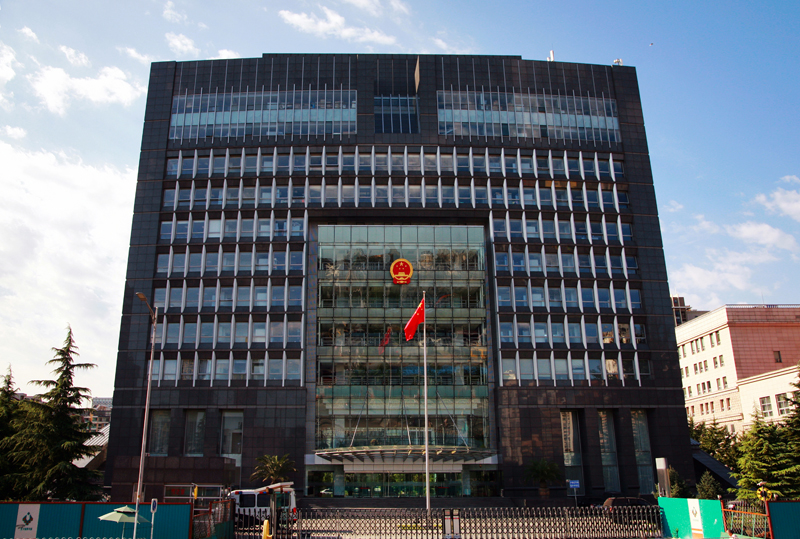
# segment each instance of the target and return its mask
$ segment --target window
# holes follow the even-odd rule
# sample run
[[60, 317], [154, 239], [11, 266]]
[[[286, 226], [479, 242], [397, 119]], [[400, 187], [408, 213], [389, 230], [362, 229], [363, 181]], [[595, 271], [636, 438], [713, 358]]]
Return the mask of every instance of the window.
[[512, 264], [514, 273], [522, 274], [526, 273], [525, 257], [525, 253], [519, 252], [512, 252]]
[[773, 352], [774, 360], [777, 363], [781, 363], [782, 361], [781, 352], [779, 351], [775, 351]]
[[233, 455], [241, 455], [242, 451], [243, 421], [243, 412], [239, 411], [222, 411], [221, 445], [220, 454], [224, 456]]
[[[194, 347], [196, 341], [197, 327], [197, 323], [190, 323], [188, 322], [184, 324], [183, 339], [183, 343], [191, 347]], [[191, 379], [191, 376], [188, 378]]]
[[615, 433], [613, 415], [611, 411], [605, 410], [598, 410], [601, 460], [603, 464], [603, 473], [605, 492], [620, 492], [619, 472], [617, 462]]
[[283, 343], [284, 326], [283, 321], [271, 321], [270, 324], [270, 343], [282, 345]]
[[727, 388], [728, 387], [727, 378], [722, 376], [723, 388]]
[[792, 406], [787, 394], [783, 393], [784, 394], [777, 394], [775, 397], [777, 405], [778, 415], [780, 416], [787, 415], [791, 410]]
[[231, 323], [228, 321], [220, 321], [218, 325], [217, 332], [217, 345], [223, 347], [229, 347], [231, 342]]
[[724, 360], [723, 355], [720, 355], [719, 358], [719, 363], [720, 367], [724, 366]]
[[639, 488], [639, 492], [643, 494], [650, 493], [654, 490], [653, 472], [647, 416], [644, 410], [631, 410], [635, 456], [638, 470]]
[[578, 412], [574, 411], [561, 411], [561, 423], [562, 445], [564, 460], [564, 472], [566, 480], [579, 480], [581, 487], [577, 492], [582, 495], [584, 491], [582, 456], [579, 425], [578, 418]]
[[763, 417], [766, 418], [773, 417], [773, 411], [772, 406], [771, 399], [768, 395], [767, 397], [763, 397], [759, 398], [760, 409]]
[[273, 256], [272, 273], [284, 273], [286, 270], [286, 254], [283, 250], [278, 252], [273, 252]]
[[287, 343], [300, 343], [302, 334], [302, 323], [299, 321], [289, 321], [286, 325]]
[[154, 410], [151, 412], [150, 425], [150, 430], [148, 440], [148, 452], [154, 456], [166, 456], [168, 451], [168, 446], [170, 419], [170, 410]]
[[203, 308], [216, 308], [216, 287], [206, 287], [203, 291]]
[[545, 307], [544, 292], [544, 287], [537, 287], [535, 286], [531, 288], [532, 292], [531, 295], [533, 307]]
[[213, 343], [214, 331], [214, 326], [213, 322], [202, 322], [200, 325], [200, 343], [208, 344]]
[[524, 285], [520, 286], [515, 286], [514, 290], [515, 300], [515, 305], [517, 310], [524, 309], [528, 309], [528, 301], [527, 286]]
[[497, 286], [498, 298], [498, 306], [502, 307], [506, 306], [511, 307], [511, 294], [509, 286]]
[[561, 289], [556, 287], [552, 287], [554, 288], [549, 288], [548, 292], [550, 309], [562, 309], [562, 298]]
[[535, 343], [540, 344], [547, 345], [549, 344], [548, 335], [547, 322], [534, 322], [534, 331]]
[[203, 448], [205, 425], [205, 412], [192, 410], [186, 412], [186, 419], [184, 437], [184, 456], [203, 456]]
[[236, 322], [235, 324], [234, 343], [248, 343], [248, 337], [249, 327], [248, 322]]
[[496, 262], [496, 272], [509, 272], [509, 266], [508, 253], [501, 252], [497, 252], [495, 256]]
[[172, 237], [172, 221], [165, 221], [161, 222], [160, 231], [160, 240], [170, 241]]

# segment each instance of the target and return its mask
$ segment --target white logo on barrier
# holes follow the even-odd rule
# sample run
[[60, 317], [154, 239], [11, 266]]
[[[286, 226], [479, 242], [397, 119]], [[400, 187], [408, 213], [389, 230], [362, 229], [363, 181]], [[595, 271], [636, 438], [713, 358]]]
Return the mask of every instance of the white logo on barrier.
[[690, 520], [690, 524], [693, 538], [701, 539], [704, 537], [702, 519], [699, 500], [695, 499], [687, 499]]
[[14, 539], [34, 539], [37, 537], [39, 517], [40, 508], [40, 504], [19, 504], [18, 509]]

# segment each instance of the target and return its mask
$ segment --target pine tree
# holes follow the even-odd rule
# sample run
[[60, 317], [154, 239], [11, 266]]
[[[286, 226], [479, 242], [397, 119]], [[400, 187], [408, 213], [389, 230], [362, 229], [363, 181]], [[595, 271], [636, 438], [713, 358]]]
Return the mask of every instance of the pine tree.
[[710, 423], [695, 423], [691, 417], [689, 423], [690, 433], [692, 438], [699, 443], [699, 448], [726, 466], [732, 471], [738, 471], [738, 460], [740, 455], [738, 448], [738, 440], [736, 435], [727, 431], [724, 427], [717, 425], [716, 421]]
[[749, 429], [741, 438], [739, 446], [741, 453], [738, 463], [739, 471], [732, 474], [737, 480], [739, 488], [736, 494], [741, 499], [756, 499], [756, 490], [761, 482], [772, 492], [783, 498], [795, 497], [798, 489], [797, 483], [785, 471], [793, 465], [792, 459], [788, 452], [788, 445], [784, 437], [785, 428], [779, 424], [764, 422], [760, 415], [756, 414], [755, 419]]
[[691, 497], [691, 493], [685, 481], [675, 469], [670, 465], [668, 472], [669, 472], [670, 486], [670, 497], [675, 498], [687, 498]]
[[[14, 384], [11, 368], [9, 365], [7, 373], [2, 379], [0, 386], [0, 440], [4, 440], [13, 435], [14, 431], [12, 424], [19, 412], [19, 404], [15, 395], [16, 391]], [[15, 469], [9, 458], [8, 451], [5, 447], [0, 447], [0, 500], [11, 501], [19, 498], [20, 494], [17, 490], [12, 474]]]
[[[781, 469], [775, 473], [780, 477], [788, 484], [782, 496], [786, 499], [796, 499], [800, 498], [800, 403], [797, 399], [798, 393], [796, 393], [789, 399], [793, 407], [789, 414], [783, 422], [781, 432], [782, 438], [785, 444], [787, 464]], [[791, 384], [800, 391], [800, 381]]]
[[724, 493], [720, 484], [712, 475], [709, 471], [705, 471], [697, 485], [697, 497], [700, 499], [716, 499]]
[[74, 466], [73, 461], [93, 454], [101, 448], [85, 446], [86, 442], [92, 435], [80, 419], [81, 405], [88, 398], [89, 390], [74, 385], [75, 371], [93, 368], [93, 364], [75, 362], [79, 351], [75, 345], [72, 329], [68, 327], [68, 332], [62, 348], [53, 348], [55, 355], [47, 364], [55, 366], [56, 380], [39, 380], [31, 382], [49, 390], [33, 399], [24, 401], [20, 404], [20, 415], [11, 422], [16, 432], [2, 443], [18, 470], [12, 476], [23, 495], [23, 499], [37, 501], [50, 499], [67, 500], [89, 500], [98, 498], [99, 487], [91, 482], [101, 477], [99, 473]]

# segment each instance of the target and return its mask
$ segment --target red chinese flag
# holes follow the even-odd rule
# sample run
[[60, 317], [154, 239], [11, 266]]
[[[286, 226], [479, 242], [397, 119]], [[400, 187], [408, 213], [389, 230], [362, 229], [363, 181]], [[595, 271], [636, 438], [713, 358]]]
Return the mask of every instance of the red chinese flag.
[[409, 341], [413, 339], [419, 325], [425, 321], [425, 310], [424, 297], [420, 303], [415, 312], [406, 325], [404, 329], [406, 340]]

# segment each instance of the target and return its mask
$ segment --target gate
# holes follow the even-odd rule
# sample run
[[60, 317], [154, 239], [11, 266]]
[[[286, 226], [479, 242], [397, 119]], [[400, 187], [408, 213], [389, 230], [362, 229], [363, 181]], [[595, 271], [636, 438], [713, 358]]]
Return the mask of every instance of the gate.
[[[510, 537], [523, 539], [642, 539], [662, 537], [661, 510], [659, 506], [615, 508], [611, 511], [601, 508], [459, 508], [460, 529], [444, 522], [445, 514], [452, 515], [451, 510], [433, 509], [429, 513], [424, 509], [297, 509], [297, 519], [279, 517], [278, 529], [272, 531], [274, 537], [288, 539], [444, 539], [448, 533], [459, 531], [455, 539], [506, 539]], [[261, 519], [254, 514], [252, 519], [237, 519], [236, 539], [262, 539]]]

